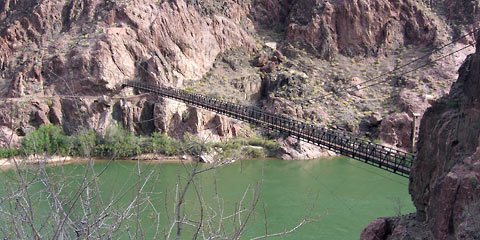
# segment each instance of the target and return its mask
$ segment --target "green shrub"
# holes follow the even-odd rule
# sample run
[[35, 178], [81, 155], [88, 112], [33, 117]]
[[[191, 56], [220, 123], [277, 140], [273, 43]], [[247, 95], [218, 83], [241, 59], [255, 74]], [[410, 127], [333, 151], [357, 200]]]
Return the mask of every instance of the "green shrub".
[[68, 155], [70, 151], [72, 145], [70, 137], [66, 136], [62, 129], [58, 126], [50, 125], [43, 126], [32, 132], [23, 138], [21, 146], [21, 152], [28, 155], [33, 154], [44, 154], [44, 153], [52, 155], [54, 154], [61, 155]]
[[[271, 155], [275, 154], [279, 146], [277, 142], [272, 140], [265, 140], [255, 137], [246, 139], [242, 138], [232, 139], [226, 142], [212, 143], [207, 143], [187, 133], [181, 141], [173, 139], [161, 133], [155, 133], [149, 137], [140, 137], [133, 134], [116, 125], [110, 127], [104, 137], [102, 137], [92, 130], [84, 130], [79, 132], [74, 136], [67, 136], [59, 126], [48, 125], [41, 127], [25, 136], [22, 142], [20, 149], [0, 149], [0, 158], [8, 158], [21, 153], [27, 155], [35, 154], [66, 155], [77, 157], [86, 157], [90, 156], [107, 157], [129, 157], [144, 153], [157, 153], [170, 156], [180, 154], [188, 154], [196, 156], [210, 152], [213, 147], [221, 149], [222, 154], [238, 154], [241, 152], [253, 157], [257, 157], [262, 155], [265, 150], [266, 155]], [[263, 150], [258, 148], [244, 147], [248, 145], [266, 148]]]
[[255, 138], [250, 138], [252, 139], [248, 139], [248, 144], [254, 146], [262, 146], [262, 148], [265, 142], [263, 139]]
[[108, 156], [125, 157], [134, 156], [143, 153], [142, 148], [143, 139], [125, 130], [121, 127], [117, 125], [112, 125], [107, 131], [103, 139], [96, 138], [94, 142], [92, 137], [88, 137], [88, 144], [95, 142], [95, 151], [95, 155], [100, 156]]
[[199, 156], [203, 153], [207, 153], [211, 151], [211, 146], [212, 148], [213, 144], [207, 144], [206, 142], [194, 137], [187, 133], [187, 134], [184, 135], [179, 152], [195, 156]]
[[170, 156], [177, 154], [179, 151], [179, 145], [178, 141], [174, 140], [163, 134], [159, 133], [155, 133], [151, 136], [153, 137], [148, 138], [147, 145], [146, 143], [145, 150], [147, 152], [164, 154]]
[[213, 147], [220, 148], [227, 154], [224, 155], [229, 155], [235, 150], [237, 150], [245, 146], [242, 150], [243, 153], [252, 157], [258, 157], [263, 154], [263, 150], [256, 148], [252, 148], [247, 146], [247, 145], [251, 146], [264, 147], [266, 155], [274, 155], [278, 149], [279, 145], [276, 141], [272, 140], [266, 140], [255, 137], [246, 139], [242, 138], [232, 139], [226, 142], [213, 143]]
[[274, 155], [278, 149], [279, 148], [279, 144], [276, 141], [272, 140], [265, 140], [257, 138], [252, 138], [254, 139], [249, 139], [248, 144], [253, 146], [257, 146], [264, 147], [267, 154], [268, 155]]
[[97, 139], [100, 138], [97, 133], [92, 130], [81, 130], [76, 136], [72, 136], [72, 149], [70, 153], [70, 155], [75, 156], [79, 156], [86, 157], [93, 153], [96, 147], [97, 143]]
[[234, 150], [238, 149], [244, 145], [246, 145], [242, 142], [244, 141], [240, 141], [232, 140], [224, 143], [222, 147], [223, 151], [227, 151]]
[[21, 152], [17, 149], [0, 149], [0, 158], [10, 158], [14, 156], [18, 156], [20, 153]]
[[242, 150], [244, 154], [251, 157], [256, 158], [263, 156], [264, 153], [262, 149], [249, 147], [246, 147], [242, 149]]
[[280, 147], [280, 146], [277, 142], [272, 140], [267, 140], [265, 144], [265, 148], [267, 155], [271, 155], [269, 156], [275, 155], [278, 150]]

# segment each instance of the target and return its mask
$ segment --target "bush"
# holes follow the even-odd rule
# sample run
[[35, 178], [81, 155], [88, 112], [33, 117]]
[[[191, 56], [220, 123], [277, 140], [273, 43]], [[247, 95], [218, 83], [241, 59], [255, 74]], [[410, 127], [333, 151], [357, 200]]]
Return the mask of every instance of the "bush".
[[182, 147], [178, 150], [180, 151], [187, 154], [195, 156], [199, 156], [203, 153], [207, 153], [211, 151], [212, 144], [207, 144], [206, 142], [194, 137], [187, 133], [187, 134], [184, 135], [181, 146]]
[[164, 154], [170, 156], [177, 154], [179, 151], [179, 145], [178, 141], [176, 141], [163, 134], [159, 133], [154, 133], [148, 140], [144, 150], [147, 152]]
[[257, 158], [263, 156], [263, 150], [261, 149], [249, 147], [246, 147], [241, 150], [245, 153], [244, 154], [254, 158]]
[[280, 146], [276, 141], [271, 140], [267, 140], [265, 144], [265, 147], [267, 155], [271, 155], [269, 156], [276, 154]]
[[267, 155], [274, 155], [278, 149], [279, 148], [279, 144], [274, 140], [265, 140], [257, 138], [252, 138], [254, 139], [249, 139], [248, 143], [250, 144], [248, 145], [264, 147]]
[[109, 127], [104, 138], [102, 139], [97, 139], [96, 144], [95, 151], [95, 155], [100, 156], [108, 156], [127, 157], [137, 155], [143, 153], [141, 145], [142, 143], [142, 139], [116, 125]]
[[264, 151], [260, 149], [256, 148], [248, 147], [248, 145], [253, 146], [260, 147], [264, 147], [265, 151], [265, 154], [271, 156], [275, 154], [279, 147], [279, 144], [274, 140], [265, 140], [258, 138], [249, 138], [248, 139], [242, 138], [233, 139], [226, 142], [214, 143], [212, 147], [221, 148], [225, 156], [229, 156], [236, 150], [241, 149], [243, 153], [251, 157], [259, 157], [263, 155]]
[[248, 144], [254, 146], [258, 146], [263, 147], [263, 146], [265, 142], [263, 139], [257, 138], [250, 138], [252, 139], [248, 139]]
[[29, 134], [23, 138], [21, 146], [21, 152], [27, 155], [36, 154], [44, 154], [44, 153], [52, 155], [54, 154], [61, 155], [69, 155], [71, 149], [72, 143], [70, 137], [66, 136], [62, 129], [58, 126], [50, 125], [43, 126]]
[[18, 156], [20, 153], [21, 152], [17, 149], [0, 149], [0, 158], [10, 158], [14, 156]]
[[59, 126], [48, 125], [43, 126], [27, 135], [23, 140], [20, 150], [0, 149], [0, 158], [8, 158], [21, 153], [27, 155], [35, 154], [66, 155], [77, 157], [86, 157], [90, 156], [107, 157], [129, 157], [144, 153], [157, 153], [170, 156], [180, 154], [188, 154], [196, 156], [210, 152], [212, 147], [221, 148], [223, 153], [228, 154], [238, 154], [236, 150], [240, 150], [244, 153], [253, 157], [262, 156], [263, 150], [252, 148], [243, 148], [247, 145], [264, 147], [266, 155], [273, 155], [278, 150], [279, 144], [272, 140], [265, 140], [258, 138], [242, 138], [232, 139], [223, 143], [207, 143], [188, 134], [184, 136], [183, 141], [175, 140], [161, 133], [155, 133], [149, 137], [142, 137], [136, 136], [117, 125], [111, 126], [107, 131], [106, 135], [102, 137], [92, 130], [85, 130], [81, 131], [75, 136], [67, 136]]
[[[197, 139], [187, 136], [183, 142], [177, 141], [159, 133], [154, 133], [153, 136], [146, 138], [137, 136], [125, 130], [117, 125], [111, 126], [103, 138], [92, 130], [85, 130], [81, 131], [75, 136], [67, 136], [59, 126], [48, 125], [43, 126], [29, 134], [23, 139], [22, 143], [21, 152], [27, 155], [34, 154], [50, 154], [65, 155], [86, 157], [90, 155], [94, 156], [105, 157], [117, 156], [118, 157], [127, 157], [137, 155], [143, 153], [159, 153], [171, 156], [179, 153], [183, 148], [187, 154], [198, 155], [210, 148]], [[11, 157], [11, 152], [7, 149], [0, 149], [0, 157], [5, 158]], [[18, 150], [12, 151], [18, 154]]]
[[75, 156], [79, 156], [86, 157], [95, 152], [95, 149], [97, 144], [97, 140], [99, 137], [97, 133], [92, 130], [82, 130], [76, 135], [78, 136], [72, 136], [72, 149], [70, 153], [70, 155]]
[[223, 146], [222, 147], [223, 150], [226, 151], [234, 150], [238, 149], [244, 145], [243, 141], [239, 141], [233, 140], [231, 141], [225, 142]]

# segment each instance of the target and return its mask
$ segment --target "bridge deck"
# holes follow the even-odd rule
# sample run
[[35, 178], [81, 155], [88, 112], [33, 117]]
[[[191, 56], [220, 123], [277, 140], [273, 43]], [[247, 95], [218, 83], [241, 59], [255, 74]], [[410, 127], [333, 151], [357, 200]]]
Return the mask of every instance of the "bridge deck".
[[355, 136], [333, 129], [322, 127], [266, 112], [257, 108], [245, 106], [209, 97], [199, 94], [168, 87], [150, 85], [135, 81], [131, 81], [123, 85], [143, 91], [153, 93], [165, 97], [177, 100], [187, 104], [215, 112], [240, 120], [269, 129], [275, 130], [295, 136], [304, 141], [309, 142], [342, 155], [347, 156], [366, 163], [402, 176], [408, 177], [415, 155], [391, 148], [355, 137]]

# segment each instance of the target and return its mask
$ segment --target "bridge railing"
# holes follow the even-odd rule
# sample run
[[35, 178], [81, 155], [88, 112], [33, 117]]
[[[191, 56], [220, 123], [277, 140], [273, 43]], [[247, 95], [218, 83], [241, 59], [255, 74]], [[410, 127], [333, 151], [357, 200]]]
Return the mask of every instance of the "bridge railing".
[[329, 128], [323, 127], [273, 114], [254, 107], [249, 107], [213, 98], [203, 95], [169, 87], [148, 85], [140, 82], [133, 81], [123, 84], [126, 86], [132, 87], [140, 90], [154, 93], [184, 102], [188, 104], [220, 113], [241, 120], [275, 130], [287, 133], [305, 141], [312, 143], [335, 152], [364, 162], [392, 172], [404, 176], [408, 176], [411, 167], [413, 163], [414, 155], [406, 152], [388, 147], [365, 140], [344, 132]]

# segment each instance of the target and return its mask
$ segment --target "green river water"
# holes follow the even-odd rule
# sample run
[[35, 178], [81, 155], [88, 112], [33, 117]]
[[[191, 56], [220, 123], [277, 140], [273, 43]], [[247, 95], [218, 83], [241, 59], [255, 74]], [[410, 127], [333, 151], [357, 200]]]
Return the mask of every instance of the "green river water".
[[[249, 219], [241, 239], [248, 239], [265, 234], [265, 225], [270, 233], [280, 232], [293, 227], [307, 216], [315, 220], [300, 228], [291, 234], [276, 239], [324, 239], [331, 240], [358, 239], [361, 231], [370, 221], [378, 217], [398, 215], [399, 209], [403, 215], [415, 211], [408, 192], [408, 183], [407, 179], [348, 158], [339, 157], [306, 161], [258, 160], [242, 160], [212, 171], [205, 172], [195, 177], [195, 185], [205, 205], [209, 206], [210, 210], [204, 209], [204, 216], [219, 217], [222, 208], [225, 216], [232, 214], [246, 192], [242, 205], [249, 208], [255, 191], [260, 197], [254, 212]], [[115, 161], [109, 165], [99, 178], [101, 197], [106, 201], [115, 200], [114, 209], [118, 210], [126, 208], [136, 195], [135, 190], [143, 184], [143, 180], [147, 175], [149, 179], [143, 190], [145, 196], [150, 192], [151, 198], [149, 203], [143, 203], [140, 221], [146, 239], [152, 238], [155, 231], [156, 216], [153, 207], [160, 215], [160, 229], [168, 231], [172, 216], [174, 199], [177, 183], [185, 184], [186, 169], [191, 169], [191, 162], [185, 166], [180, 163], [155, 163], [151, 164], [126, 161]], [[60, 166], [47, 166], [47, 172], [53, 176], [69, 176], [69, 184], [66, 188], [76, 189], [81, 181], [86, 164], [77, 163]], [[198, 196], [193, 185], [187, 193], [184, 213], [191, 219], [199, 219], [200, 213]], [[133, 220], [124, 224], [116, 236], [120, 239], [127, 239], [126, 228], [135, 229], [136, 224]], [[94, 169], [97, 174], [107, 165], [106, 161], [95, 162]], [[191, 239], [193, 232], [187, 225], [181, 239]], [[232, 230], [232, 217], [225, 221], [224, 227], [227, 232]], [[42, 215], [42, 207], [36, 207], [37, 217]], [[3, 172], [3, 177], [13, 173], [10, 170]], [[220, 200], [216, 201], [215, 186]], [[40, 191], [44, 187], [39, 185], [35, 187]], [[202, 168], [209, 167], [203, 163]]]

